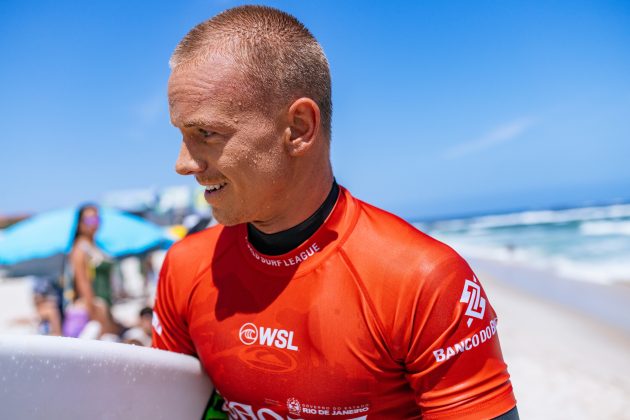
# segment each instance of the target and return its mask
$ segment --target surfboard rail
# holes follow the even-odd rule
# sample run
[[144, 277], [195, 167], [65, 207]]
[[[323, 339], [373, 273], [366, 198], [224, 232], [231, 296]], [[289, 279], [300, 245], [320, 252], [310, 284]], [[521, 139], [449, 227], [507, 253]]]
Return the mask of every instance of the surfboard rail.
[[0, 418], [5, 419], [115, 419], [119, 420], [154, 419], [200, 419], [213, 390], [213, 386], [198, 360], [194, 357], [160, 350], [126, 344], [61, 337], [17, 335], [0, 335]]

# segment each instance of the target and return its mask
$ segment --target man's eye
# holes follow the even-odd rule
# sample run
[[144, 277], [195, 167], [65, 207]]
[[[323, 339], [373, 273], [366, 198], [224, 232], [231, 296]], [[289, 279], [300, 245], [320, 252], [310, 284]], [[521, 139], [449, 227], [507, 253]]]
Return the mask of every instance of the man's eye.
[[206, 138], [210, 137], [215, 134], [217, 133], [200, 128], [198, 130], [202, 137]]

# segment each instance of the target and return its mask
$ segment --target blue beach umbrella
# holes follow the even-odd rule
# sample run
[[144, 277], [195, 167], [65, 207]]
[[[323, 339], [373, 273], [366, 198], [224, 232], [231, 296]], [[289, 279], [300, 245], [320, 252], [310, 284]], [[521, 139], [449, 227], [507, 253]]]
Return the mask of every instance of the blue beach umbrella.
[[[72, 236], [76, 228], [77, 210], [73, 208], [53, 211], [40, 214], [20, 222], [6, 229], [0, 239], [0, 266], [22, 265], [33, 260], [44, 260], [52, 258], [59, 258], [70, 251], [72, 244]], [[121, 257], [140, 253], [158, 248], [167, 248], [173, 242], [162, 228], [140, 217], [122, 212], [111, 208], [99, 207], [101, 223], [95, 239], [98, 246], [112, 257]]]

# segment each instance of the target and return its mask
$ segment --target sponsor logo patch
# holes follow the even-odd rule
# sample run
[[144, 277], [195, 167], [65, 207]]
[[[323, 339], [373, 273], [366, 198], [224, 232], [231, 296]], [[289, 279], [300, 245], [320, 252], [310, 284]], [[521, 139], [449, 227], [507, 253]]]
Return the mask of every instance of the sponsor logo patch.
[[289, 411], [289, 413], [293, 415], [298, 416], [301, 414], [301, 405], [299, 401], [295, 398], [289, 398], [287, 401], [287, 407]]
[[294, 353], [272, 347], [260, 346], [243, 346], [237, 355], [242, 361], [250, 366], [267, 374], [273, 373], [282, 374], [295, 370], [297, 367], [297, 361]]
[[467, 321], [467, 326], [470, 327], [474, 319], [472, 318], [483, 319], [486, 307], [486, 300], [481, 295], [481, 288], [478, 281], [473, 274], [473, 281], [466, 279], [460, 300], [461, 303], [466, 303], [468, 304], [465, 315], [469, 317]]
[[293, 344], [294, 332], [282, 329], [262, 327], [258, 327], [252, 323], [247, 323], [242, 325], [239, 331], [239, 338], [242, 343], [249, 346], [255, 344], [289, 350], [298, 351], [298, 347]]
[[311, 244], [308, 248], [288, 258], [280, 259], [266, 257], [258, 253], [248, 242], [247, 247], [254, 258], [263, 264], [274, 267], [289, 267], [298, 265], [305, 261], [316, 253], [321, 251], [320, 246], [316, 243]]
[[257, 341], [258, 337], [258, 330], [254, 324], [250, 323], [246, 323], [240, 328], [239, 335], [240, 340], [246, 345], [252, 345]]
[[491, 339], [497, 332], [497, 318], [489, 321], [488, 325], [483, 329], [453, 345], [443, 348], [438, 349], [433, 351], [433, 354], [437, 363], [443, 362], [458, 354], [471, 350]]
[[283, 410], [284, 412], [288, 411], [287, 417], [273, 409], [268, 407], [258, 409], [250, 404], [225, 399], [225, 404], [222, 408], [229, 413], [230, 418], [239, 419], [264, 420], [275, 419], [282, 420], [286, 419], [291, 420], [301, 419], [305, 414], [310, 418], [314, 416], [322, 416], [326, 417], [341, 416], [337, 418], [348, 420], [366, 420], [371, 406], [367, 403], [346, 406], [348, 405], [339, 405], [317, 404], [304, 403], [293, 397], [289, 397], [286, 402], [287, 409]]

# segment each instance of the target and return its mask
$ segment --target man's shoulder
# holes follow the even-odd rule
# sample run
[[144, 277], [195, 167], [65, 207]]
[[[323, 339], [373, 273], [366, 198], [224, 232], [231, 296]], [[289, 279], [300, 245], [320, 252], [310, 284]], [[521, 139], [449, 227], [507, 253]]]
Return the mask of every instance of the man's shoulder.
[[390, 272], [405, 272], [428, 273], [445, 261], [463, 260], [451, 247], [424, 233], [414, 226], [400, 217], [370, 204], [357, 200], [360, 208], [360, 213], [354, 230], [348, 241], [346, 248], [349, 252], [356, 255], [361, 262], [370, 265], [374, 264], [387, 267]]
[[446, 302], [442, 310], [452, 313], [453, 302], [458, 302], [466, 277], [471, 277], [467, 263], [449, 246], [425, 234], [409, 223], [397, 216], [368, 204], [359, 202], [360, 212], [354, 228], [340, 251], [346, 254], [345, 261], [359, 286], [360, 292], [370, 304], [370, 309], [388, 341], [393, 356], [398, 360], [404, 360], [404, 349], [408, 347], [416, 311], [423, 317], [425, 308], [432, 308], [435, 301]]
[[342, 252], [346, 253], [346, 261], [352, 268], [364, 290], [373, 299], [378, 300], [382, 299], [396, 301], [408, 300], [422, 291], [433, 291], [459, 288], [459, 284], [442, 280], [456, 271], [460, 273], [469, 271], [468, 263], [451, 247], [424, 233], [398, 216], [363, 202], [359, 202], [360, 212], [353, 230], [342, 247]]

